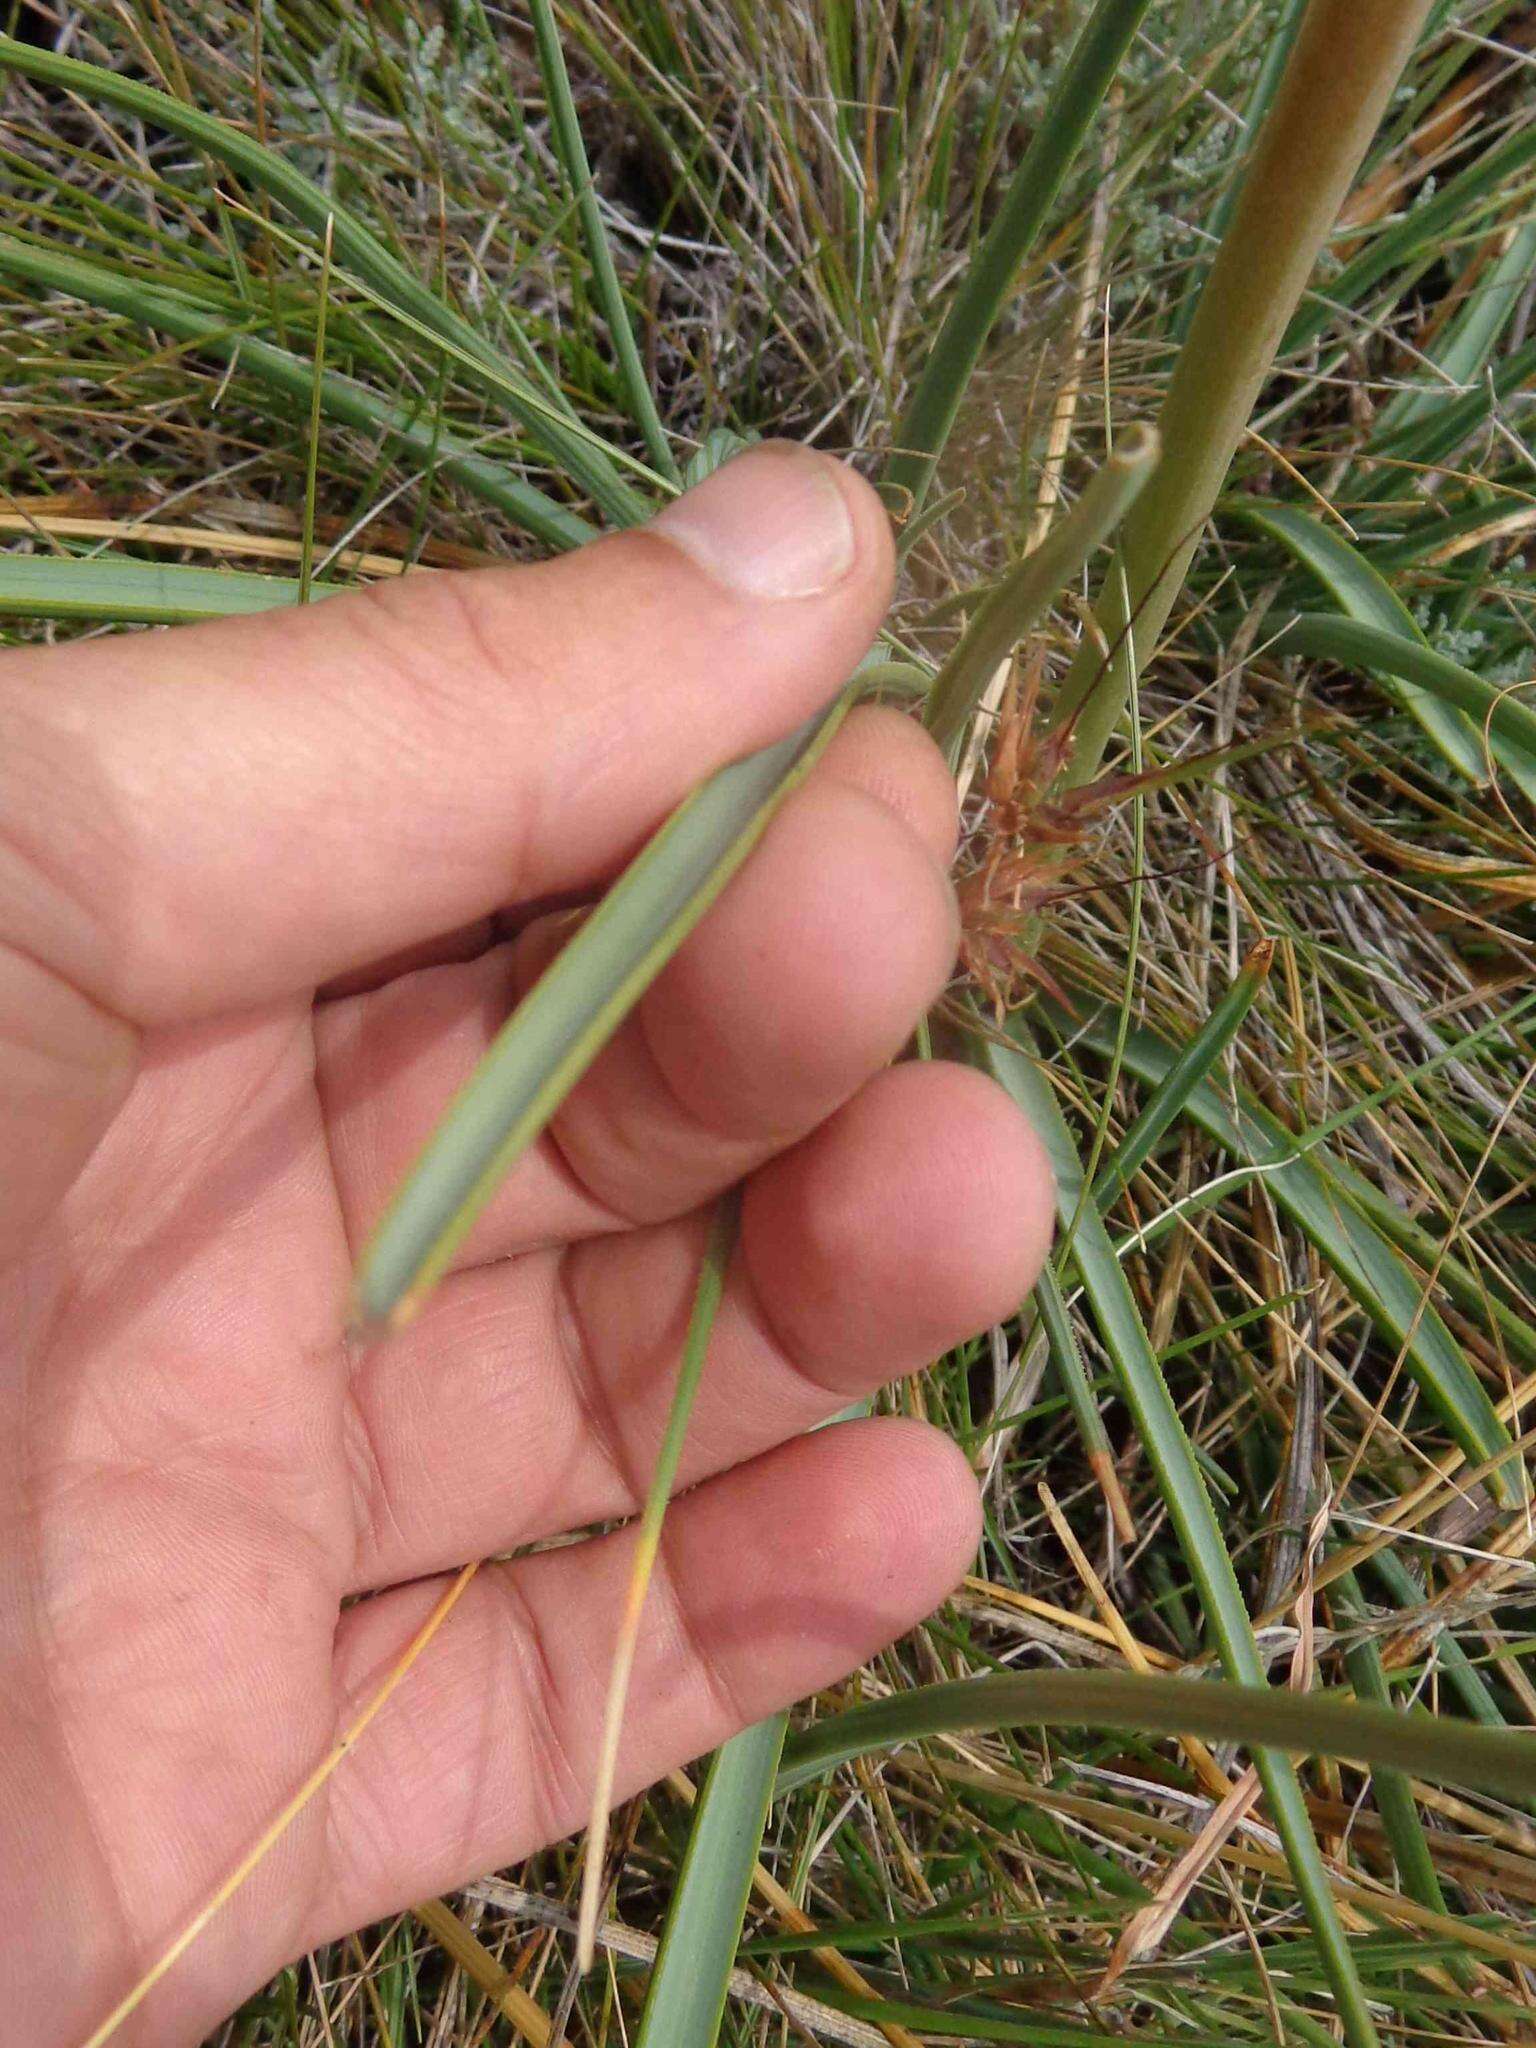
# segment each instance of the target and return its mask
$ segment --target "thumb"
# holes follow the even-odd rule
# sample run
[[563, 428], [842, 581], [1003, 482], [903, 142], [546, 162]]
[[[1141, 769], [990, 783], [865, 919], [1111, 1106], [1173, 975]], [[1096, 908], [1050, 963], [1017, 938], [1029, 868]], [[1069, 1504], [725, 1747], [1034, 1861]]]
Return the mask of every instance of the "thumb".
[[830, 458], [772, 443], [737, 458], [650, 523], [545, 564], [409, 577], [294, 611], [78, 645], [17, 651], [0, 659], [0, 1147], [18, 1164], [0, 1190], [0, 1230], [13, 1234], [67, 1188], [129, 1084], [139, 1030], [296, 993], [516, 902], [600, 884], [703, 776], [792, 729], [837, 690], [869, 644], [890, 595], [891, 547], [885, 518], [871, 490]]

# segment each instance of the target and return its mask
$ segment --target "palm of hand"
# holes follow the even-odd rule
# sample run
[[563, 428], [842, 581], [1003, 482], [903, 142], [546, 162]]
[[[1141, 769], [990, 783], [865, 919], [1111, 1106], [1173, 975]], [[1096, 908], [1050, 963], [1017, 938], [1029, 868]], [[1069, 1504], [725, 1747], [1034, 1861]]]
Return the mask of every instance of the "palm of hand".
[[[742, 1230], [682, 1476], [703, 1483], [674, 1508], [634, 1684], [619, 1790], [634, 1789], [769, 1710], [837, 1677], [936, 1603], [975, 1542], [975, 1499], [953, 1446], [908, 1424], [864, 1424], [805, 1439], [806, 1427], [1011, 1307], [1041, 1254], [1048, 1205], [1033, 1143], [978, 1077], [940, 1066], [882, 1071], [948, 970], [954, 927], [942, 871], [954, 822], [942, 766], [906, 722], [876, 712], [859, 716], [486, 1214], [435, 1304], [403, 1337], [362, 1353], [342, 1329], [354, 1246], [427, 1129], [553, 941], [546, 923], [503, 945], [482, 924], [349, 995], [261, 995], [256, 974], [212, 1021], [151, 1023], [131, 1088], [63, 1202], [0, 1281], [1, 1425], [12, 1509], [0, 1547], [7, 1739], [0, 1751], [0, 1904], [32, 1934], [0, 1966], [0, 2002], [38, 2043], [79, 2041], [209, 1895], [394, 1662], [455, 1564], [627, 1514], [643, 1492], [665, 1410], [711, 1199], [745, 1177]], [[374, 1728], [120, 2039], [189, 2041], [301, 1949], [500, 1864], [582, 1824], [629, 1539], [623, 1532], [486, 1570]], [[353, 961], [449, 923], [439, 900], [351, 943]], [[248, 864], [214, 900], [232, 930], [263, 915]], [[463, 916], [490, 908], [498, 851], [487, 821], [487, 865], [453, 902]]]

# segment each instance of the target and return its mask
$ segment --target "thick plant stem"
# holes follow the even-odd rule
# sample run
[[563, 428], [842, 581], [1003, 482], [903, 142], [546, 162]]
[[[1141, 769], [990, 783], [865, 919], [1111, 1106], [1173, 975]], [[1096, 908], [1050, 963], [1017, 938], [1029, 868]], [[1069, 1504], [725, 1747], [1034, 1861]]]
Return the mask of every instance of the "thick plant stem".
[[1276, 353], [1425, 19], [1429, 0], [1312, 0], [1180, 353], [1158, 421], [1164, 450], [1158, 470], [1125, 522], [1096, 616], [1102, 635], [1085, 638], [1052, 711], [1057, 723], [1081, 708], [1069, 780], [1090, 779], [1123, 712], [1134, 676], [1158, 640]]

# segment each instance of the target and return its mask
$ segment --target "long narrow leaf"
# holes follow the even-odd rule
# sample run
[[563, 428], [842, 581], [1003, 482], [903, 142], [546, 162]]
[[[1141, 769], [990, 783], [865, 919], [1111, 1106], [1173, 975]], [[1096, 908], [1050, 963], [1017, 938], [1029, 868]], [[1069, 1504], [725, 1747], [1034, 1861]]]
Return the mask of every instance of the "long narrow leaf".
[[1160, 1083], [1154, 1089], [1095, 1180], [1092, 1198], [1101, 1211], [1124, 1190], [1170, 1125], [1178, 1118], [1189, 1098], [1233, 1040], [1268, 976], [1274, 952], [1274, 941], [1263, 938], [1254, 944], [1236, 977]]
[[[1187, 1092], [1183, 1111], [1236, 1157], [1262, 1168], [1268, 1193], [1308, 1237], [1356, 1301], [1392, 1344], [1404, 1347], [1406, 1369], [1472, 1461], [1478, 1463], [1511, 1451], [1511, 1441], [1482, 1383], [1432, 1305], [1424, 1304], [1421, 1284], [1352, 1199], [1349, 1182], [1321, 1146], [1306, 1147], [1256, 1103], [1241, 1097], [1234, 1106], [1204, 1081]], [[1123, 1064], [1154, 1088], [1163, 1085], [1180, 1055], [1150, 1031], [1138, 1028], [1125, 1037]], [[1090, 1019], [1069, 1022], [1074, 1039], [1103, 1054], [1119, 1041], [1109, 1025]], [[1520, 1497], [1514, 1459], [1489, 1482], [1509, 1498]]]
[[[79, 298], [152, 331], [163, 332], [195, 345], [253, 375], [307, 414], [315, 378], [312, 364], [263, 339], [232, 329], [227, 318], [178, 294], [160, 290], [70, 254], [40, 248], [0, 234], [0, 273]], [[501, 510], [536, 537], [562, 549], [577, 546], [595, 534], [587, 522], [502, 466], [338, 372], [326, 371], [321, 378], [321, 405], [327, 416], [347, 426], [384, 437]]]
[[576, 203], [591, 272], [590, 279], [607, 325], [628, 404], [658, 471], [670, 481], [678, 481], [678, 472], [635, 339], [600, 211], [577, 116], [551, 0], [530, 0], [530, 10], [554, 143]]
[[895, 437], [886, 482], [910, 495], [914, 512], [920, 507], [987, 338], [1006, 303], [1020, 270], [1151, 0], [1099, 0], [1070, 55], [1044, 121], [1035, 134], [950, 307]]
[[637, 2039], [637, 2048], [714, 2048], [756, 1862], [785, 1737], [786, 1717], [780, 1714], [748, 1728], [716, 1753], [694, 1812], [687, 1848], [667, 1918]]
[[775, 745], [722, 770], [688, 799], [618, 881], [517, 1008], [432, 1136], [363, 1253], [354, 1287], [357, 1317], [364, 1326], [399, 1326], [418, 1309], [506, 1172], [537, 1136], [635, 1003], [747, 856], [787, 792], [809, 772], [851, 700], [846, 691], [835, 706]]
[[1338, 1701], [1323, 1695], [1219, 1681], [1118, 1672], [1053, 1670], [980, 1677], [920, 1687], [824, 1717], [788, 1741], [775, 1789], [780, 1797], [854, 1757], [945, 1734], [1033, 1725], [1102, 1727], [1154, 1736], [1194, 1735], [1210, 1742], [1239, 1742], [1277, 1755], [1337, 1757], [1518, 1800], [1536, 1795], [1536, 1747], [1527, 1730], [1489, 1730], [1442, 1716], [1401, 1714], [1391, 1708]]
[[650, 1484], [642, 1508], [606, 1699], [584, 1861], [578, 1932], [578, 1968], [586, 1973], [594, 1961], [596, 1928], [601, 1908], [607, 1821], [612, 1798], [623, 1720], [644, 1608], [659, 1551], [665, 1515], [673, 1493], [689, 1421], [702, 1376], [737, 1229], [738, 1201], [730, 1192], [717, 1203], [703, 1257], [674, 1392]]
[[[1108, 1350], [1201, 1599], [1223, 1666], [1239, 1687], [1264, 1687], [1265, 1670], [1218, 1518], [1190, 1443], [1091, 1194], [1083, 1187], [1083, 1170], [1070, 1129], [1042, 1072], [1024, 1052], [977, 1034], [976, 1056], [1024, 1109], [1044, 1143], [1056, 1176], [1058, 1212], [1064, 1224], [1075, 1224], [1073, 1247], [1077, 1270]], [[1293, 1764], [1274, 1750], [1261, 1749], [1254, 1755], [1272, 1820], [1281, 1839], [1304, 1910], [1320, 1948], [1348, 2038], [1355, 2048], [1374, 2048], [1377, 2036], [1338, 1916]]]
[[316, 235], [333, 234], [337, 264], [354, 270], [386, 300], [496, 374], [495, 387], [528, 432], [618, 523], [634, 523], [646, 516], [648, 504], [619, 473], [613, 452], [573, 417], [558, 414], [547, 397], [524, 380], [513, 381], [497, 353], [477, 330], [417, 279], [363, 222], [272, 149], [227, 123], [129, 76], [0, 35], [0, 66], [93, 101], [116, 105], [152, 126], [183, 137], [275, 199]]
[[[6, 553], [0, 556], [0, 616], [137, 624], [170, 624], [265, 611], [299, 603], [298, 580], [254, 573], [148, 562], [117, 556], [81, 556]], [[310, 597], [318, 599], [348, 587], [321, 582], [311, 586]]]
[[[1293, 507], [1241, 499], [1224, 508], [1243, 524], [1277, 539], [1297, 563], [1317, 579], [1344, 615], [1424, 643], [1424, 638], [1407, 607], [1370, 563], [1341, 535]], [[1418, 721], [1448, 761], [1476, 784], [1487, 781], [1487, 768], [1479, 736], [1466, 717], [1428, 692], [1389, 676], [1390, 692]]]
[[1520, 770], [1522, 789], [1530, 778], [1531, 792], [1536, 797], [1536, 713], [1515, 692], [1502, 688], [1420, 642], [1374, 624], [1322, 614], [1303, 614], [1275, 642], [1275, 652], [1320, 656], [1342, 664], [1386, 672], [1428, 691], [1462, 711], [1508, 750], [1508, 760]]

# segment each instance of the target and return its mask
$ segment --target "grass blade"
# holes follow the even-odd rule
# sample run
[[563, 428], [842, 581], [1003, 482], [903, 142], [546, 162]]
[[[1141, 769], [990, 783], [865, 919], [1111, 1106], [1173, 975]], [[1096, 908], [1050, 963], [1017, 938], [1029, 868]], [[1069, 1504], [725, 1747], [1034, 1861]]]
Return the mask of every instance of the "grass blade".
[[[1397, 1769], [1378, 1766], [1372, 1775], [1372, 1795], [1381, 1818], [1396, 1869], [1407, 1894], [1432, 1911], [1445, 1915], [1447, 1906], [1408, 1777]], [[1360, 1701], [1391, 1709], [1391, 1693], [1378, 1644], [1373, 1637], [1364, 1636], [1345, 1651], [1345, 1666]], [[1353, 1574], [1345, 1572], [1334, 1581], [1332, 1597], [1342, 1615], [1358, 1620], [1364, 1617], [1364, 1606]], [[1451, 1960], [1451, 1967], [1465, 1987], [1471, 1989], [1475, 1980], [1463, 1957]]]
[[1429, 0], [1312, 0], [1171, 378], [1159, 420], [1165, 455], [1125, 524], [1096, 614], [1103, 640], [1113, 652], [1103, 675], [1096, 636], [1086, 635], [1058, 696], [1053, 719], [1079, 721], [1070, 774], [1074, 781], [1090, 780], [1128, 701], [1133, 674], [1157, 644], [1281, 340], [1422, 26]]
[[416, 278], [361, 220], [336, 204], [326, 192], [272, 150], [228, 124], [129, 76], [0, 35], [0, 69], [12, 69], [38, 82], [120, 107], [152, 126], [181, 136], [276, 200], [315, 234], [323, 237], [331, 221], [336, 263], [356, 272], [380, 297], [461, 351], [470, 362], [495, 371], [493, 386], [528, 432], [611, 518], [622, 524], [638, 523], [651, 508], [617, 470], [613, 452], [572, 416], [563, 418], [536, 387], [512, 376], [495, 351], [473, 327]]
[[[267, 611], [300, 602], [297, 580], [255, 573], [148, 562], [117, 556], [29, 555], [9, 553], [0, 555], [0, 615], [60, 620], [97, 621], [122, 624], [170, 624]], [[319, 599], [349, 586], [320, 583], [313, 585], [309, 596]]]
[[[313, 365], [275, 345], [231, 326], [229, 316], [72, 255], [36, 247], [0, 234], [0, 272], [81, 299], [153, 331], [164, 332], [200, 348], [254, 376], [307, 415], [315, 379]], [[571, 548], [595, 536], [589, 523], [500, 465], [341, 373], [326, 371], [322, 378], [321, 410], [339, 423], [393, 440], [397, 448], [456, 481], [515, 520], [526, 531], [556, 547]]]
[[[1294, 1136], [1257, 1104], [1243, 1097], [1232, 1107], [1217, 1090], [1202, 1081], [1188, 1091], [1183, 1110], [1225, 1149], [1262, 1170], [1267, 1191], [1310, 1241], [1389, 1342], [1404, 1349], [1406, 1369], [1474, 1464], [1512, 1452], [1511, 1440], [1477, 1374], [1433, 1307], [1424, 1303], [1422, 1285], [1351, 1198], [1349, 1183], [1314, 1141]], [[1155, 1088], [1161, 1085], [1180, 1058], [1172, 1048], [1147, 1030], [1132, 1030], [1123, 1043], [1124, 1066]], [[1076, 1040], [1105, 1055], [1119, 1040], [1107, 1022], [1073, 1020], [1070, 1027]], [[1518, 1470], [1495, 1474], [1489, 1483], [1508, 1500], [1519, 1500]]]
[[1083, 567], [1095, 548], [1112, 533], [1150, 477], [1159, 455], [1157, 435], [1145, 427], [1132, 427], [1093, 478], [1076, 507], [1050, 531], [1040, 545], [1025, 556], [986, 597], [956, 649], [934, 677], [924, 718], [936, 742], [947, 751], [960, 739], [994, 670]]
[[1033, 1294], [1048, 1344], [1051, 1361], [1078, 1427], [1090, 1467], [1097, 1480], [1121, 1540], [1129, 1544], [1136, 1541], [1136, 1527], [1118, 1475], [1104, 1422], [1082, 1362], [1065, 1299], [1054, 1265], [1046, 1263]]
[[780, 1714], [750, 1727], [716, 1752], [696, 1806], [684, 1860], [667, 1918], [637, 2039], [637, 2048], [714, 2048], [751, 1883], [785, 1737], [787, 1718]]
[[846, 691], [830, 711], [808, 721], [783, 741], [719, 772], [688, 799], [631, 865], [517, 1008], [433, 1134], [362, 1255], [355, 1285], [356, 1316], [363, 1326], [399, 1327], [419, 1308], [505, 1173], [538, 1134], [640, 996], [746, 858], [785, 795], [810, 771], [851, 699]]
[[[664, 1517], [672, 1495], [689, 1419], [698, 1390], [736, 1234], [739, 1201], [730, 1193], [717, 1204], [706, 1245], [675, 1388], [655, 1466], [643, 1506], [607, 1692], [583, 1869], [577, 1941], [577, 1968], [585, 1975], [594, 1962], [596, 1929], [601, 1914], [607, 1826], [624, 1715], [645, 1602], [659, 1549]], [[724, 1975], [719, 1992], [724, 2003]]]
[[1191, 1093], [1202, 1082], [1233, 1040], [1267, 979], [1274, 955], [1274, 942], [1266, 938], [1255, 942], [1232, 984], [1212, 1010], [1210, 1016], [1152, 1092], [1095, 1181], [1091, 1197], [1101, 1212], [1119, 1197], [1173, 1121], [1182, 1113]]
[[[1325, 588], [1341, 613], [1427, 645], [1412, 615], [1384, 578], [1342, 535], [1293, 507], [1242, 500], [1226, 508], [1245, 525], [1273, 537]], [[1487, 766], [1476, 730], [1465, 717], [1430, 693], [1391, 678], [1391, 694], [1414, 716], [1448, 761], [1476, 784], [1487, 782]]]
[[551, 0], [530, 0], [530, 11], [555, 148], [576, 203], [591, 272], [590, 280], [609, 330], [619, 372], [632, 415], [659, 472], [671, 482], [678, 482], [678, 471], [636, 343], [598, 203], [572, 94]]
[[1303, 614], [1275, 642], [1275, 652], [1319, 656], [1343, 665], [1385, 672], [1426, 691], [1467, 714], [1495, 742], [1501, 743], [1501, 758], [1519, 775], [1521, 788], [1536, 800], [1536, 713], [1508, 688], [1500, 687], [1422, 643], [1374, 624], [1322, 614]]
[[1514, 227], [1488, 273], [1471, 287], [1467, 301], [1428, 360], [1443, 381], [1401, 392], [1385, 407], [1375, 423], [1371, 444], [1373, 454], [1402, 454], [1412, 451], [1414, 430], [1443, 410], [1447, 403], [1475, 385], [1506, 324], [1513, 318], [1536, 265], [1536, 221], [1527, 220]]
[[885, 481], [910, 496], [913, 512], [920, 508], [987, 338], [1014, 287], [1019, 272], [1151, 0], [1099, 0], [1072, 50], [1043, 125], [1037, 130], [953, 300], [895, 437]]
[[[1265, 1670], [1222, 1531], [1199, 1467], [1099, 1213], [1083, 1183], [1083, 1171], [1070, 1130], [1042, 1071], [1025, 1053], [978, 1034], [975, 1055], [1022, 1107], [1043, 1140], [1055, 1171], [1058, 1211], [1064, 1225], [1073, 1225], [1076, 1267], [1111, 1358], [1199, 1594], [1224, 1668], [1239, 1687], [1265, 1687]], [[1294, 1766], [1275, 1750], [1261, 1749], [1254, 1755], [1273, 1824], [1280, 1835], [1301, 1902], [1316, 1937], [1351, 2048], [1376, 2048], [1378, 2038], [1338, 1915]]]
[[775, 1791], [779, 1797], [851, 1758], [942, 1734], [1020, 1726], [1094, 1726], [1153, 1736], [1196, 1736], [1213, 1743], [1239, 1742], [1275, 1756], [1327, 1755], [1520, 1801], [1536, 1792], [1536, 1745], [1525, 1730], [1493, 1730], [1450, 1719], [1263, 1686], [1162, 1675], [1100, 1671], [1043, 1670], [925, 1685], [825, 1717], [787, 1741]]

